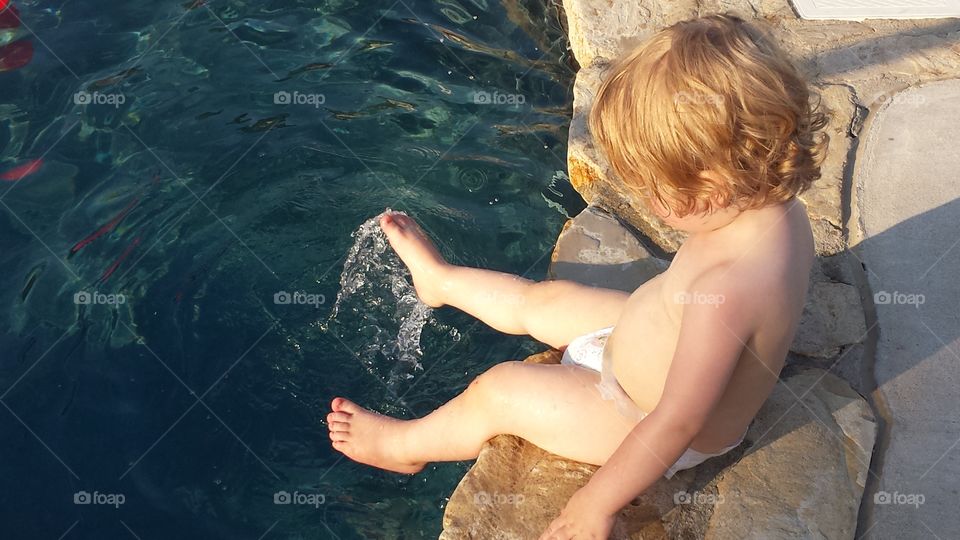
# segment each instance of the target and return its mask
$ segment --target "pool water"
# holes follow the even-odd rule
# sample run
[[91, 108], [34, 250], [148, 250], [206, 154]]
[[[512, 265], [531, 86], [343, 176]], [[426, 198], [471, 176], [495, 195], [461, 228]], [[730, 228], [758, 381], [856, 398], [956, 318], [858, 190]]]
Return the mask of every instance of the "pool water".
[[342, 394], [378, 411], [409, 418], [426, 414], [464, 388], [474, 376], [498, 361], [526, 356], [543, 348], [527, 338], [504, 336], [452, 309], [428, 310], [414, 300], [408, 277], [371, 219], [390, 206], [417, 218], [451, 260], [541, 278], [561, 225], [584, 205], [564, 176], [572, 74], [557, 8], [541, 1], [446, 0], [430, 1], [31, 0], [14, 2], [0, 14], [0, 264], [5, 278], [0, 319], [0, 538], [436, 538], [445, 503], [470, 463], [437, 464], [410, 478], [351, 463], [330, 448], [323, 420], [332, 397]]

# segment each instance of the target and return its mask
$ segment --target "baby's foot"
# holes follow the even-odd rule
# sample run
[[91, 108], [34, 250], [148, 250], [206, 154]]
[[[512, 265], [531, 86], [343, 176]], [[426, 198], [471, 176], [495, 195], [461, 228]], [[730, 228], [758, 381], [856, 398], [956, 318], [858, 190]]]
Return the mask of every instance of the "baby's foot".
[[440, 291], [442, 280], [440, 275], [447, 264], [440, 253], [415, 222], [408, 216], [398, 213], [387, 213], [380, 219], [380, 224], [394, 250], [411, 272], [417, 294], [421, 301], [431, 307], [441, 307], [443, 303]]
[[404, 421], [381, 415], [363, 408], [344, 398], [335, 398], [331, 405], [333, 411], [327, 417], [330, 438], [335, 449], [341, 452], [354, 461], [383, 469], [400, 473], [415, 474], [424, 468], [425, 463], [411, 463], [403, 460], [399, 455], [398, 447], [401, 440]]

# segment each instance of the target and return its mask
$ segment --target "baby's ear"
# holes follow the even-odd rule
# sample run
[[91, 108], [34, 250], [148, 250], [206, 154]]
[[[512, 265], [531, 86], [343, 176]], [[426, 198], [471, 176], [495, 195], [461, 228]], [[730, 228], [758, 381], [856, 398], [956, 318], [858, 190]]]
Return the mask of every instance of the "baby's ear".
[[729, 181], [719, 172], [712, 170], [704, 170], [697, 175], [710, 186], [708, 193], [709, 204], [714, 211], [728, 207], [733, 202], [733, 198]]

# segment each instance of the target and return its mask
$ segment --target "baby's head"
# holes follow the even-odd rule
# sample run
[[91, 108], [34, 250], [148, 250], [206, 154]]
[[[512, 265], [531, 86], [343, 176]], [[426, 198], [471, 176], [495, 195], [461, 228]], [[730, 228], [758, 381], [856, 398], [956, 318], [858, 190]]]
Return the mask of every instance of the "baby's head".
[[589, 117], [590, 131], [629, 190], [641, 196], [670, 225], [691, 231], [715, 228], [742, 211], [787, 201], [809, 187], [820, 175], [819, 166], [826, 148], [825, 117], [811, 100], [809, 87], [784, 53], [756, 28], [731, 15], [714, 15], [679, 23], [664, 29], [614, 65], [600, 89]]

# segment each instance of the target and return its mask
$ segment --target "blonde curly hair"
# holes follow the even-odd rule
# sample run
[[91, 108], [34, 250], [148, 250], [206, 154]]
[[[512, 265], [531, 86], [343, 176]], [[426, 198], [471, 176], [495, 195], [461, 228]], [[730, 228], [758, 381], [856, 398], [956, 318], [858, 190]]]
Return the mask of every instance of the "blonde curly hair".
[[734, 205], [743, 210], [786, 201], [807, 189], [820, 175], [820, 167], [829, 139], [822, 131], [827, 121], [817, 98], [784, 52], [757, 28], [732, 15], [712, 15], [675, 24], [659, 32], [615, 64], [599, 90], [589, 118], [589, 128], [615, 170], [628, 187], [663, 204], [679, 217]]

